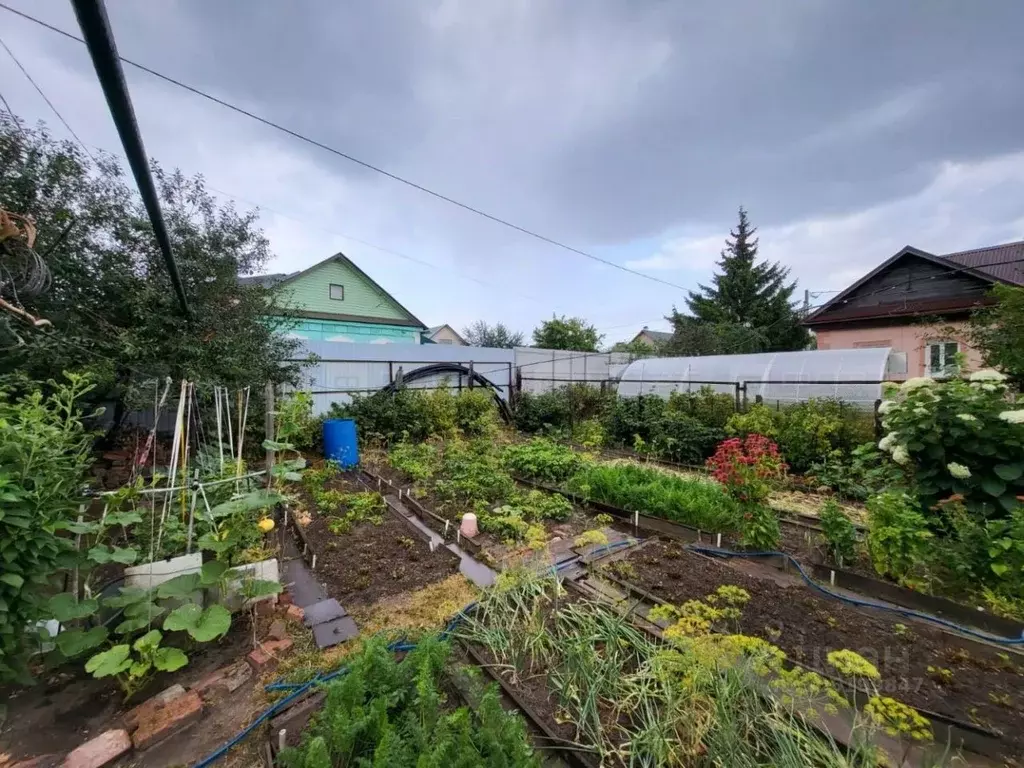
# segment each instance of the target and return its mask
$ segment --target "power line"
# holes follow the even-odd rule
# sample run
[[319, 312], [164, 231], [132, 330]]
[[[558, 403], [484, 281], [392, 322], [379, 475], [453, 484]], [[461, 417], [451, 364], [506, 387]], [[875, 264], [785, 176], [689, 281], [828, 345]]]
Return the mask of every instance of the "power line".
[[[400, 252], [348, 234], [326, 227], [319, 223], [293, 215], [271, 207], [261, 202], [246, 198], [226, 190], [220, 189], [206, 182], [204, 177], [204, 182], [208, 189], [233, 201], [255, 206], [261, 210], [320, 230], [327, 233], [396, 257], [417, 264], [445, 273], [449, 273], [461, 279], [473, 282], [482, 286], [510, 293], [507, 287], [484, 281], [453, 268], [444, 266]], [[517, 292], [516, 295], [531, 301], [550, 307], [548, 303], [536, 297]], [[97, 150], [119, 159], [123, 156], [104, 147], [93, 145]]]
[[[97, 163], [96, 158], [92, 155], [87, 146], [71, 127], [44, 92], [28, 72], [17, 57], [4, 41], [0, 37], [0, 44], [21, 71], [25, 77], [68, 131], [82, 147], [88, 157], [95, 163]], [[11, 112], [10, 108], [4, 99], [4, 103], [8, 111]]]
[[[979, 267], [963, 265], [955, 269], [937, 275], [933, 275], [918, 282], [929, 282], [935, 280], [952, 278], [965, 271], [979, 269]], [[864, 294], [858, 294], [855, 298], [860, 299], [869, 297], [901, 288], [903, 284], [887, 286]], [[979, 266], [990, 267], [999, 266], [1024, 261], [1021, 257]], [[834, 300], [830, 300], [818, 305], [807, 308], [806, 318], [812, 313], [826, 306]], [[790, 318], [782, 317], [760, 330], [764, 332]], [[743, 345], [738, 344], [725, 349], [724, 354]], [[848, 303], [851, 299], [844, 299], [839, 305]], [[840, 293], [849, 289], [843, 289]]]
[[[978, 270], [979, 267], [963, 265], [947, 272], [925, 278], [920, 282], [951, 278], [969, 270]], [[859, 294], [856, 298], [865, 298], [894, 290], [902, 287], [902, 285], [887, 286], [864, 294]], [[555, 359], [555, 361], [579, 359], [592, 356], [601, 356], [609, 354], [608, 352], [597, 352], [595, 353], [583, 353]], [[1024, 258], [1015, 258], [983, 265], [985, 268], [1024, 262]], [[783, 317], [758, 330], [763, 333], [791, 318]], [[728, 354], [744, 345], [742, 343], [725, 348], [715, 355]], [[551, 363], [554, 362], [549, 359], [524, 364], [519, 368]], [[826, 302], [808, 308], [808, 313], [812, 312], [827, 306], [830, 302]], [[849, 300], [845, 300], [841, 303], [845, 304]]]
[[2, 102], [6, 111], [10, 116], [14, 125], [18, 129], [22, 136], [26, 135], [25, 129], [19, 122], [2, 92], [0, 92], [0, 102]]
[[152, 226], [154, 237], [160, 250], [183, 315], [189, 321], [192, 317], [184, 287], [175, 258], [154, 182], [112, 33], [102, 0], [73, 0], [73, 6], [84, 40], [106, 100], [110, 114], [118, 133], [138, 189]]
[[[630, 274], [683, 291], [690, 290], [682, 286], [638, 271], [579, 249], [458, 200], [304, 135], [169, 76], [126, 58], [118, 55], [122, 62], [221, 106], [346, 160], [438, 199], [538, 240]], [[83, 43], [82, 39], [57, 27], [0, 2], [0, 7], [72, 40]]]

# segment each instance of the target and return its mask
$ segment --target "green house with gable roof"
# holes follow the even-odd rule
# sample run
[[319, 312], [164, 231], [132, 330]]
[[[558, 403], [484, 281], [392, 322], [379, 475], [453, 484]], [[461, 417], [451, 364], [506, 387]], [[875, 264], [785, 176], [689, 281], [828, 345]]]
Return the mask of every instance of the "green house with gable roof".
[[308, 340], [382, 344], [395, 343], [419, 344], [426, 326], [348, 258], [338, 253], [300, 272], [240, 277], [240, 283], [258, 283], [275, 291], [282, 306], [287, 307], [290, 313], [288, 335]]

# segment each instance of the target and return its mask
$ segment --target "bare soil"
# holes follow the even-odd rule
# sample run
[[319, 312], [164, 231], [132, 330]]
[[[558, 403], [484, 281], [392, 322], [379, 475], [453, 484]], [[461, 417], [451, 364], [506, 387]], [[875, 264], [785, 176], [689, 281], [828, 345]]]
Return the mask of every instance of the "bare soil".
[[762, 578], [749, 567], [743, 572], [721, 561], [712, 560], [687, 551], [679, 541], [655, 541], [625, 557], [633, 572], [618, 572], [638, 586], [675, 605], [706, 596], [723, 584], [743, 587], [751, 596], [734, 631], [763, 638], [783, 649], [790, 658], [834, 675], [825, 658], [830, 651], [845, 649], [856, 651], [877, 666], [881, 675], [878, 690], [908, 704], [1000, 732], [1007, 745], [1007, 756], [1024, 755], [1024, 655], [974, 643], [960, 643], [957, 638], [921, 623], [869, 609], [859, 609], [819, 595], [802, 586], [781, 586], [770, 578]]
[[[107, 730], [122, 727], [120, 719], [124, 713], [153, 695], [176, 683], [188, 685], [215, 670], [242, 658], [252, 647], [253, 627], [246, 614], [236, 614], [228, 634], [218, 642], [204, 645], [189, 653], [189, 664], [177, 672], [158, 674], [145, 689], [126, 702], [123, 694], [112, 678], [96, 679], [84, 672], [84, 660], [67, 664], [59, 670], [38, 673], [37, 684], [29, 688], [0, 688], [0, 700], [7, 704], [7, 717], [0, 729], [0, 765], [5, 754], [14, 761], [43, 754], [65, 753]], [[193, 742], [198, 738], [205, 743], [208, 729], [204, 721], [188, 730]], [[159, 746], [147, 752], [147, 765], [151, 764], [148, 758]], [[215, 741], [221, 734], [212, 734]]]
[[[547, 520], [540, 521], [550, 539], [573, 540], [585, 531], [600, 528], [594, 521], [594, 513], [584, 506], [574, 504], [569, 518], [563, 521]], [[412, 492], [413, 498], [431, 512], [456, 524], [460, 524], [464, 513], [474, 511], [466, 505], [443, 500], [428, 488], [414, 486]], [[495, 535], [481, 532], [477, 539], [494, 563], [507, 564], [527, 551], [525, 544], [505, 541]], [[406, 488], [413, 485], [411, 478], [387, 464], [373, 465], [373, 473]], [[626, 533], [632, 533], [631, 527], [615, 521], [609, 527]]]
[[[323, 583], [328, 593], [349, 609], [371, 605], [384, 598], [415, 590], [444, 579], [459, 571], [460, 558], [442, 546], [431, 552], [427, 541], [410, 525], [389, 508], [384, 512], [380, 523], [362, 522], [355, 525], [346, 533], [336, 534], [331, 532], [328, 526], [329, 517], [317, 511], [308, 495], [305, 499], [312, 520], [303, 528], [309, 544], [317, 554], [316, 578]], [[350, 478], [344, 477], [332, 480], [328, 487], [349, 492], [366, 491], [365, 487]]]

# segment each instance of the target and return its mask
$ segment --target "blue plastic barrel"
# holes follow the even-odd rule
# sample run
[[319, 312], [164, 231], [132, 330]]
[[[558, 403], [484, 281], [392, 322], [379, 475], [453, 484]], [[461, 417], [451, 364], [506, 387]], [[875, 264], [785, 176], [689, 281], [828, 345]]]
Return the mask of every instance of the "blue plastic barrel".
[[350, 467], [359, 463], [359, 458], [356, 425], [353, 419], [334, 419], [323, 421], [323, 437], [325, 458], [336, 462], [343, 467]]

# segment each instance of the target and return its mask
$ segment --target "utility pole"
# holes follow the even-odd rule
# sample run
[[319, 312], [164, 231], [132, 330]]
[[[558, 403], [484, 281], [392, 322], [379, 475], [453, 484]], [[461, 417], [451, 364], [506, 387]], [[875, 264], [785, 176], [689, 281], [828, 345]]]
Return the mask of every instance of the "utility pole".
[[803, 315], [806, 318], [809, 314], [810, 308], [810, 293], [809, 289], [805, 289], [804, 292]]
[[187, 320], [192, 318], [183, 284], [174, 255], [147, 157], [121, 66], [120, 60], [109, 24], [103, 0], [71, 0], [86, 45], [92, 60], [125, 153], [153, 228], [155, 238], [162, 254], [183, 315]]

